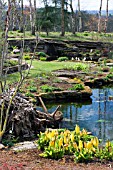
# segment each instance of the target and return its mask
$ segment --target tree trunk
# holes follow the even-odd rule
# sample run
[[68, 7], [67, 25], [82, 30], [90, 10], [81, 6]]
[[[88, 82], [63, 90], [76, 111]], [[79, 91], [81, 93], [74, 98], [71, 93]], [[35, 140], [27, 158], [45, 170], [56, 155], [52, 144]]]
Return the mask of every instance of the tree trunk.
[[24, 25], [23, 20], [23, 16], [24, 18], [23, 13], [23, 0], [21, 0], [21, 13], [20, 26], [20, 31], [22, 34], [24, 30], [23, 25]]
[[107, 29], [108, 17], [108, 1], [110, 0], [107, 0], [106, 9], [106, 17], [105, 22], [104, 31], [106, 34]]
[[[55, 0], [54, 3], [54, 15], [56, 15], [57, 7], [57, 0]], [[54, 21], [54, 30], [56, 33], [56, 30], [57, 26], [56, 28], [57, 24], [56, 26], [57, 20], [55, 16]]]
[[34, 35], [35, 35], [35, 22], [36, 16], [35, 18], [36, 13], [35, 9], [36, 11], [36, 1], [34, 0], [34, 6], [35, 4], [34, 10], [33, 12], [33, 7], [31, 1], [32, 0], [29, 0], [30, 10], [30, 16], [31, 30], [31, 34]]
[[34, 0], [34, 5], [33, 18], [33, 26], [32, 35], [35, 35], [36, 27], [35, 23], [36, 21], [36, 0]]
[[98, 31], [100, 34], [101, 30], [101, 16], [102, 4], [102, 0], [101, 1], [99, 10], [99, 14], [98, 25]]
[[72, 33], [75, 34], [75, 15], [72, 4], [72, 0], [70, 0], [70, 5], [72, 18]]
[[80, 4], [80, 0], [78, 0], [78, 10], [79, 22], [79, 26], [78, 31], [81, 32], [82, 30], [82, 21], [81, 17]]
[[61, 3], [62, 3], [61, 6], [61, 36], [64, 36], [65, 35], [65, 31], [64, 26], [65, 28], [64, 19], [64, 0], [62, 0]]

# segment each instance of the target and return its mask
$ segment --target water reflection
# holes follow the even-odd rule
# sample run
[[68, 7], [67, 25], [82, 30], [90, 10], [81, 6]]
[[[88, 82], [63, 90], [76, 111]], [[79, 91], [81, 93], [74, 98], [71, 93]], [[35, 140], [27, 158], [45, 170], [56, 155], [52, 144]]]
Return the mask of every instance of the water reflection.
[[[84, 128], [91, 132], [92, 132], [92, 134], [97, 136], [103, 140], [104, 141], [108, 139], [111, 140], [113, 140], [113, 96], [113, 89], [111, 88], [106, 88], [102, 89], [93, 89], [93, 94], [91, 97], [92, 99], [92, 103], [82, 104], [79, 103], [79, 104], [72, 102], [74, 103], [63, 103], [61, 109], [64, 115], [64, 119], [63, 120], [60, 124], [60, 128], [67, 128], [71, 130], [73, 130], [76, 124], [78, 124], [82, 130], [82, 128]], [[54, 106], [48, 106], [49, 111], [51, 112], [56, 108], [55, 104]]]

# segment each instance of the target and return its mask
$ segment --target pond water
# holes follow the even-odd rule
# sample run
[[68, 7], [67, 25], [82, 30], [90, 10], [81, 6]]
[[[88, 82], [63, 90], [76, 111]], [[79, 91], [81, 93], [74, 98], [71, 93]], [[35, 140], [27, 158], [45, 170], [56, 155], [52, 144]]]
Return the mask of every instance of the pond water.
[[[80, 104], [82, 103], [61, 103], [61, 109], [60, 109], [63, 113], [63, 121], [60, 123], [59, 128], [67, 128], [71, 130], [73, 130], [76, 124], [78, 124], [82, 130], [82, 128], [84, 128], [88, 131], [99, 138], [104, 142], [109, 139], [111, 142], [113, 139], [113, 88], [105, 88], [101, 89], [93, 89], [93, 95], [91, 96], [92, 102], [84, 103]], [[58, 104], [56, 106], [54, 103], [54, 106], [50, 105], [47, 105], [48, 111], [50, 112], [54, 111]]]

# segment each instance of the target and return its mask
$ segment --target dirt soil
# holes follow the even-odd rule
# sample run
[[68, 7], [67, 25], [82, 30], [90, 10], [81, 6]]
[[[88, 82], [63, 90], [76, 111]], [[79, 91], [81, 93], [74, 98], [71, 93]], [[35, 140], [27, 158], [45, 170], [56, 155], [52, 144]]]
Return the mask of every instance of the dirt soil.
[[[10, 150], [1, 150], [0, 153], [0, 170], [102, 170], [106, 170], [113, 169], [113, 162], [105, 162], [107, 161], [100, 162], [97, 160], [93, 160], [93, 162], [87, 163], [74, 163], [73, 157], [71, 156], [66, 156], [63, 158], [59, 160], [54, 160], [43, 158], [39, 156], [40, 151], [39, 151], [36, 149], [32, 149], [28, 150], [17, 152]], [[9, 168], [7, 169], [3, 168], [4, 163], [8, 163], [7, 164]], [[20, 169], [20, 166], [22, 163], [22, 167]], [[13, 168], [11, 169], [11, 165]]]

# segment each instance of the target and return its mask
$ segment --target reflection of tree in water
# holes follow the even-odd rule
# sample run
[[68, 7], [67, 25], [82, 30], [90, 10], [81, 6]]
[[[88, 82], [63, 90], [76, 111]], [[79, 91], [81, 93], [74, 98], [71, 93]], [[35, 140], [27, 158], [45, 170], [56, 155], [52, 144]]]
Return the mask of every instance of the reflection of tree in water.
[[[109, 89], [98, 89], [98, 96], [99, 100], [98, 109], [98, 115], [99, 115], [98, 119], [99, 123], [98, 121], [99, 126], [98, 124], [99, 128], [99, 136], [104, 142], [106, 139], [106, 117], [107, 103], [107, 98]], [[102, 99], [101, 94], [103, 94], [103, 98]]]

